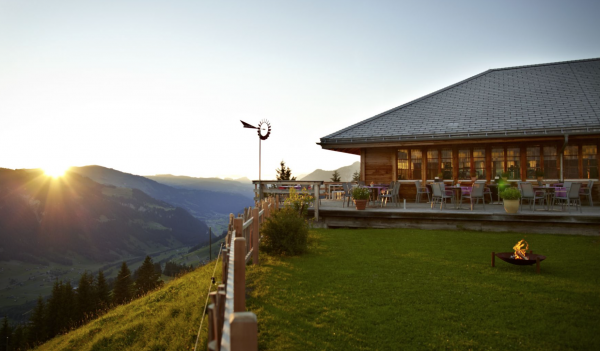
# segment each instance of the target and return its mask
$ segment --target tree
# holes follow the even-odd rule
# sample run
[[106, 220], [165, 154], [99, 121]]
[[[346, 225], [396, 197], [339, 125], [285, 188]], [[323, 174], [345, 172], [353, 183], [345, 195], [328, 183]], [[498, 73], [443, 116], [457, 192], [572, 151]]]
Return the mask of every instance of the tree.
[[79, 285], [77, 291], [77, 303], [76, 316], [75, 320], [79, 323], [88, 320], [95, 311], [95, 308], [97, 304], [95, 300], [95, 293], [93, 290], [93, 276], [85, 271], [81, 276], [79, 281]]
[[102, 270], [100, 270], [97, 278], [95, 286], [96, 300], [97, 304], [95, 307], [96, 311], [106, 309], [110, 304], [110, 291]]
[[276, 169], [277, 175], [277, 180], [296, 180], [296, 177], [291, 177], [291, 173], [292, 173], [291, 169], [288, 167], [286, 167], [285, 162], [282, 160], [280, 164], [281, 169]]
[[360, 179], [360, 172], [356, 171], [355, 171], [352, 176], [352, 180], [355, 181], [359, 181]]
[[40, 296], [38, 299], [36, 307], [34, 308], [30, 319], [28, 339], [30, 346], [34, 346], [46, 340], [45, 315], [45, 310], [46, 306], [42, 297]]
[[332, 175], [331, 181], [336, 182], [340, 182], [341, 180], [341, 178], [339, 172], [336, 170], [335, 170]]
[[131, 278], [131, 273], [127, 266], [126, 262], [123, 262], [115, 282], [115, 286], [113, 292], [113, 304], [117, 305], [127, 303], [132, 300], [133, 282]]
[[136, 272], [137, 278], [135, 284], [136, 296], [142, 296], [148, 292], [153, 290], [160, 286], [159, 280], [160, 276], [155, 270], [153, 262], [150, 256], [146, 256], [146, 257], [143, 263]]
[[8, 322], [8, 318], [5, 316], [3, 320], [2, 325], [0, 328], [0, 351], [7, 351], [7, 349], [8, 343], [12, 341], [12, 329], [9, 325]]

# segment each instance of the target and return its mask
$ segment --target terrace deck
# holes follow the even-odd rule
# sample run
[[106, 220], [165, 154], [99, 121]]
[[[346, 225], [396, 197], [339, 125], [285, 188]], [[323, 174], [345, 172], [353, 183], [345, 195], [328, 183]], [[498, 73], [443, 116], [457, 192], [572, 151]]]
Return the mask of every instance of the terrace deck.
[[[457, 210], [450, 204], [440, 211], [439, 205], [432, 210], [429, 203], [406, 203], [406, 209], [390, 204], [383, 208], [378, 204], [361, 211], [356, 210], [353, 205], [349, 207], [342, 207], [342, 202], [334, 200], [322, 200], [319, 210], [319, 221], [314, 223], [315, 227], [326, 228], [407, 228], [486, 231], [497, 232], [545, 233], [549, 234], [590, 235], [596, 236], [600, 235], [600, 206], [583, 206], [581, 214], [573, 208], [568, 208], [564, 211], [560, 211], [560, 206], [555, 206], [553, 211], [531, 211], [526, 203], [518, 214], [507, 214], [502, 204], [491, 205], [487, 203], [484, 210], [481, 203], [475, 206], [475, 210], [470, 211], [468, 202], [461, 205], [463, 209]], [[314, 216], [313, 210], [309, 208], [309, 216]]]

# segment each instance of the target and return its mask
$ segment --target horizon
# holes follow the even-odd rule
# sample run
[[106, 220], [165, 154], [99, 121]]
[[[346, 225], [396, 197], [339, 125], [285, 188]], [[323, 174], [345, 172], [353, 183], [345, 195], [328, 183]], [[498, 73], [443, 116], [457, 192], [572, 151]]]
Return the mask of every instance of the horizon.
[[60, 3], [0, 1], [0, 31], [11, 34], [0, 37], [0, 109], [3, 127], [0, 131], [0, 168], [17, 169], [97, 165], [136, 175], [170, 174], [200, 178], [259, 179], [257, 134], [242, 127], [240, 119], [254, 125], [267, 118], [274, 129], [261, 148], [262, 179], [273, 179], [282, 159], [295, 175], [305, 175], [315, 170], [335, 170], [360, 160], [358, 156], [322, 150], [316, 143], [326, 135], [491, 69], [600, 57], [600, 23], [594, 16], [600, 12], [600, 2], [582, 0], [569, 2], [537, 0], [528, 2], [510, 1], [497, 4], [468, 1], [423, 3], [381, 1], [365, 4], [359, 2], [247, 3], [225, 4], [184, 1], [176, 3], [117, 2], [85, 3], [66, 1]]

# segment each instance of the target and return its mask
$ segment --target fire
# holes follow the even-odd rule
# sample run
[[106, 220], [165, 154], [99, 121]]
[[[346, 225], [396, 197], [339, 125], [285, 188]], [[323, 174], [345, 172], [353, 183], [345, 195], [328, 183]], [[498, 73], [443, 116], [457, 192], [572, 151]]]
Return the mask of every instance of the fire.
[[526, 255], [527, 251], [529, 247], [527, 242], [523, 239], [518, 242], [513, 248], [515, 250], [514, 254], [512, 258], [517, 259], [529, 260], [529, 259]]

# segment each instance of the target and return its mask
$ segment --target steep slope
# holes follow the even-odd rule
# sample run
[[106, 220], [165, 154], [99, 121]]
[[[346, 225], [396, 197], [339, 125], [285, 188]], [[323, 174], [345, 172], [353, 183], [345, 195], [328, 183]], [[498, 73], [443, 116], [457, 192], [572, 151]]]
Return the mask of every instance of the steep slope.
[[[351, 165], [343, 167], [337, 169], [341, 177], [341, 181], [346, 182], [352, 181], [352, 177], [355, 172], [360, 172], [360, 162], [358, 161]], [[308, 180], [323, 181], [331, 181], [331, 178], [335, 170], [328, 171], [326, 170], [318, 169], [299, 180], [308, 181]]]
[[231, 180], [216, 178], [200, 178], [184, 176], [175, 176], [166, 174], [164, 175], [146, 176], [144, 177], [166, 185], [177, 188], [182, 188], [196, 190], [207, 190], [228, 193], [239, 194], [250, 198], [254, 198], [254, 187], [249, 180], [243, 183], [238, 180]]
[[222, 214], [237, 213], [240, 209], [253, 205], [253, 201], [250, 196], [214, 191], [175, 188], [144, 177], [130, 174], [99, 166], [88, 166], [84, 167], [72, 167], [72, 171], [88, 177], [93, 180], [100, 183], [113, 185], [119, 187], [124, 187], [138, 189], [155, 198], [183, 208], [187, 210], [193, 215], [197, 217], [204, 218], [215, 213]]
[[0, 169], [0, 260], [16, 260], [35, 263], [44, 263], [48, 261], [69, 265], [68, 253], [75, 253], [94, 261], [103, 262], [115, 260], [124, 254], [143, 255], [149, 245], [177, 246], [194, 245], [201, 241], [208, 241], [207, 226], [183, 209], [155, 199], [136, 189], [127, 189], [99, 184], [86, 177], [70, 172], [64, 176], [56, 179], [46, 176], [39, 170], [14, 170]]
[[[37, 350], [81, 350], [193, 350], [210, 282], [214, 267], [213, 262], [167, 284], [161, 289], [151, 293], [127, 305], [121, 306], [80, 328], [55, 338], [40, 346]], [[205, 320], [198, 345], [199, 350], [206, 349], [207, 324]], [[217, 264], [216, 278], [221, 276], [220, 269], [221, 265]]]

